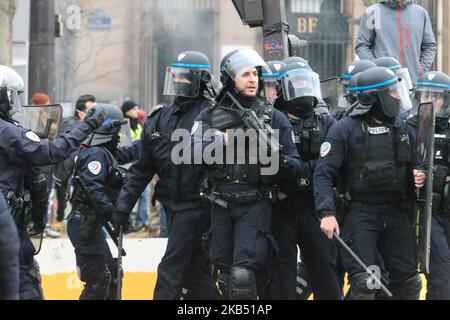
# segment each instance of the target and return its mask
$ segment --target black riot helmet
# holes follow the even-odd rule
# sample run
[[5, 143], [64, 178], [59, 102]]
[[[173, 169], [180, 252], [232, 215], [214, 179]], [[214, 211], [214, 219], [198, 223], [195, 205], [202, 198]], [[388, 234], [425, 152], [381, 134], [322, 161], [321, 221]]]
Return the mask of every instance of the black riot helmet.
[[104, 121], [102, 125], [91, 133], [88, 137], [83, 143], [85, 145], [89, 147], [101, 145], [108, 143], [113, 140], [118, 138], [118, 135], [123, 125], [126, 125], [127, 123], [124, 118], [122, 111], [116, 106], [108, 104], [98, 104], [95, 108], [95, 114], [98, 114], [104, 112]]
[[277, 97], [279, 91], [278, 80], [280, 73], [287, 65], [280, 61], [272, 60], [274, 61], [268, 61], [267, 64], [271, 70], [271, 73], [263, 72], [262, 75], [262, 79], [264, 86], [264, 96], [267, 101], [272, 104], [274, 103]]
[[340, 80], [345, 89], [348, 87], [349, 83], [353, 76], [366, 70], [377, 66], [375, 63], [369, 60], [356, 60], [350, 64], [346, 67], [345, 72], [342, 76]]
[[262, 74], [265, 73], [270, 74], [271, 72], [270, 68], [257, 52], [251, 49], [241, 49], [230, 52], [222, 59], [221, 66], [221, 79], [223, 86], [221, 93], [216, 99], [217, 101], [221, 100], [225, 92], [229, 91], [235, 87], [235, 78], [242, 75], [250, 69], [255, 68], [258, 70], [259, 81], [258, 86], [258, 90], [261, 91], [263, 87], [262, 78]]
[[23, 98], [24, 82], [21, 76], [17, 72], [10, 68], [4, 65], [0, 65], [0, 111], [6, 115], [4, 116], [11, 116], [19, 110], [23, 105]]
[[361, 73], [356, 73], [350, 80], [348, 86], [348, 92], [345, 96], [350, 106], [357, 102], [358, 100], [357, 88], [358, 84], [358, 80]]
[[447, 119], [450, 118], [450, 78], [447, 74], [440, 72], [436, 71], [432, 71], [424, 74], [418, 81], [417, 85], [414, 91], [414, 104], [418, 109], [419, 104], [432, 102], [435, 98], [436, 106], [436, 118], [443, 118]]
[[237, 50], [233, 50], [225, 55], [222, 59], [220, 66], [220, 80], [223, 86], [225, 87], [229, 85], [232, 80], [225, 71], [225, 69], [224, 68], [229, 58], [237, 52], [240, 50], [235, 49]]
[[[373, 62], [369, 60], [356, 60], [350, 64], [346, 67], [345, 72], [340, 79], [340, 84], [338, 93], [339, 97], [340, 105], [345, 105], [349, 107], [357, 100], [357, 96], [354, 91], [350, 93], [350, 87], [356, 88], [356, 79], [354, 79], [355, 75], [356, 75], [368, 69], [378, 66]], [[346, 98], [346, 102], [340, 99]]]
[[352, 116], [365, 114], [370, 111], [381, 115], [385, 118], [393, 118], [397, 116], [402, 112], [408, 111], [411, 107], [411, 101], [409, 96], [402, 89], [401, 82], [397, 76], [392, 70], [382, 67], [375, 67], [362, 72], [358, 78], [356, 90], [360, 104], [350, 115]]
[[401, 79], [403, 83], [404, 89], [405, 90], [406, 90], [409, 95], [412, 90], [413, 90], [413, 85], [409, 71], [407, 68], [403, 68], [398, 60], [392, 57], [382, 57], [374, 60], [375, 64], [380, 67], [384, 67], [389, 69], [395, 72], [399, 79]]
[[309, 66], [309, 62], [305, 59], [301, 57], [295, 56], [291, 56], [293, 57], [288, 57], [281, 61], [287, 65], [295, 63], [302, 63], [308, 66]]
[[211, 78], [211, 65], [207, 56], [200, 52], [194, 51], [186, 51], [179, 54], [177, 58], [168, 69], [167, 67], [164, 90], [164, 95], [189, 98], [196, 98], [203, 95], [204, 91], [213, 88], [210, 86]]
[[293, 63], [286, 66], [281, 72], [279, 79], [281, 90], [280, 96], [276, 103], [277, 107], [282, 109], [295, 116], [300, 117], [304, 117], [311, 113], [318, 103], [322, 98], [319, 75], [308, 66], [303, 63]]

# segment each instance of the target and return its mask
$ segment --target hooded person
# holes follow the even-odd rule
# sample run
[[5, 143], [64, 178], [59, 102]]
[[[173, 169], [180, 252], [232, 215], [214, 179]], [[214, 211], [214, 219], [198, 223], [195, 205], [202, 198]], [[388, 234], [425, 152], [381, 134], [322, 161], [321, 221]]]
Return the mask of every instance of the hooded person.
[[387, 56], [396, 58], [404, 68], [408, 68], [411, 75], [412, 84], [416, 84], [419, 77], [430, 70], [434, 60], [436, 52], [436, 43], [430, 19], [426, 10], [422, 7], [413, 3], [411, 0], [379, 0], [377, 3], [369, 7], [364, 14], [361, 20], [360, 29], [356, 42], [355, 50], [360, 59], [374, 60], [378, 58]]

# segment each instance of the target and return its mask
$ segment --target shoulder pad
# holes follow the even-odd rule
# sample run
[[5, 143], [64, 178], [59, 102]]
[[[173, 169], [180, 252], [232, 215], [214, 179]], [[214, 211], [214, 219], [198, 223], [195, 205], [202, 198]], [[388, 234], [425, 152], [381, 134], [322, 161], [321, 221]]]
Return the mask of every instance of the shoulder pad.
[[153, 117], [157, 114], [163, 109], [167, 106], [164, 104], [160, 104], [155, 106], [154, 106], [151, 111], [148, 117], [148, 118], [152, 118]]

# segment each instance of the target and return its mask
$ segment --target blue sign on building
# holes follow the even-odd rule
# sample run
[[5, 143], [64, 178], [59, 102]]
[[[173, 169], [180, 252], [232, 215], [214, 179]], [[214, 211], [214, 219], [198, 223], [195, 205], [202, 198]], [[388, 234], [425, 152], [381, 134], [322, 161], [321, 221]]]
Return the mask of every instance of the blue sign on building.
[[105, 11], [101, 10], [96, 10], [92, 12], [91, 12], [88, 17], [87, 28], [90, 30], [107, 30], [111, 29], [111, 26], [112, 22], [111, 17], [109, 17]]

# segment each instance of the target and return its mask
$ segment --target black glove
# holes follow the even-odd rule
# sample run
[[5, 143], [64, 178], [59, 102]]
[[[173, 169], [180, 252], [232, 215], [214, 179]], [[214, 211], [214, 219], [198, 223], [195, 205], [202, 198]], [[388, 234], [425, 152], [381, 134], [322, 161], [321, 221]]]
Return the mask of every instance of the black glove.
[[122, 211], [118, 210], [113, 213], [112, 221], [115, 228], [117, 230], [121, 227], [123, 228], [123, 232], [126, 232], [128, 228], [129, 224], [129, 213]]
[[94, 107], [87, 113], [85, 118], [84, 119], [84, 123], [86, 123], [90, 128], [93, 132], [95, 130], [103, 124], [106, 112], [104, 111], [97, 113], [95, 107]]

